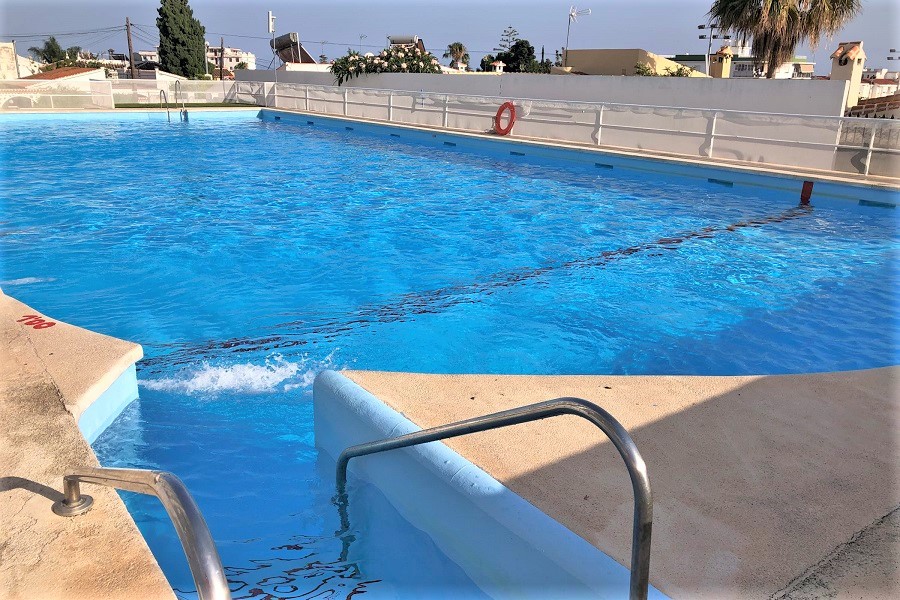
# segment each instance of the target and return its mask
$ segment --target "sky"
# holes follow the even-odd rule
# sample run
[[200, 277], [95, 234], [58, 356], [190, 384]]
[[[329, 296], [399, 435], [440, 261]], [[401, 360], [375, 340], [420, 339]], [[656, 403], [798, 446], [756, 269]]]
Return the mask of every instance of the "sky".
[[[470, 51], [473, 65], [495, 48], [505, 27], [512, 26], [534, 46], [539, 59], [542, 45], [551, 60], [555, 49], [565, 46], [570, 1], [503, 0], [439, 2], [420, 0], [331, 0], [326, 2], [295, 0], [189, 0], [195, 15], [207, 29], [207, 41], [217, 45], [223, 36], [226, 45], [243, 48], [257, 54], [257, 68], [267, 68], [272, 57], [267, 38], [266, 11], [275, 13], [277, 34], [296, 31], [312, 55], [340, 56], [350, 48], [374, 51], [384, 47], [387, 35], [418, 35], [439, 58], [450, 42], [461, 41]], [[20, 54], [32, 45], [40, 45], [47, 34], [55, 34], [63, 47], [78, 45], [97, 53], [109, 49], [128, 51], [124, 32], [105, 29], [123, 25], [127, 16], [134, 24], [134, 50], [150, 50], [158, 40], [155, 21], [159, 0], [0, 0], [0, 40], [16, 39]], [[697, 25], [705, 22], [711, 0], [579, 0], [578, 8], [590, 8], [592, 12], [571, 25], [570, 48], [642, 48], [658, 54], [705, 53], [707, 41], [698, 39]], [[900, 68], [900, 60], [886, 61], [890, 48], [900, 49], [900, 4], [895, 0], [862, 0], [863, 12], [830, 41], [825, 39], [816, 50], [801, 45], [796, 52], [816, 61], [817, 74], [827, 74], [830, 69], [829, 55], [837, 42], [863, 39], [869, 67]]]

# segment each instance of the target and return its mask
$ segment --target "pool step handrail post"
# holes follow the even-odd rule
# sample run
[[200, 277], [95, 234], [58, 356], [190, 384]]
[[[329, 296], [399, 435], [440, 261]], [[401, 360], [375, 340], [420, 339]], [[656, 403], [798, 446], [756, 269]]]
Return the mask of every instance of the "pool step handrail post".
[[167, 114], [167, 118], [170, 123], [171, 119], [169, 109], [169, 103], [166, 90], [160, 89], [159, 92], [160, 104], [160, 108], [164, 107], [163, 106], [163, 101], [165, 101], [165, 106]]
[[648, 593], [652, 522], [652, 494], [646, 465], [634, 441], [624, 427], [606, 410], [584, 399], [569, 397], [563, 397], [397, 436], [355, 445], [344, 450], [337, 459], [336, 474], [338, 500], [346, 503], [346, 487], [348, 463], [353, 458], [494, 429], [565, 415], [579, 416], [594, 424], [607, 435], [625, 462], [633, 486], [634, 504], [629, 596], [631, 600], [646, 600]]
[[63, 477], [64, 499], [54, 503], [52, 509], [57, 515], [71, 517], [90, 511], [93, 504], [92, 497], [80, 493], [80, 483], [95, 484], [157, 497], [160, 501], [174, 525], [188, 562], [200, 600], [231, 600], [231, 594], [218, 551], [204, 518], [193, 498], [181, 480], [172, 473], [143, 469], [126, 469], [85, 467], [71, 470]]
[[183, 94], [181, 88], [181, 81], [176, 79], [174, 86], [175, 92], [175, 100], [176, 108], [179, 100], [179, 96], [181, 96], [181, 106], [180, 117], [182, 121], [188, 121], [188, 115], [185, 104]]

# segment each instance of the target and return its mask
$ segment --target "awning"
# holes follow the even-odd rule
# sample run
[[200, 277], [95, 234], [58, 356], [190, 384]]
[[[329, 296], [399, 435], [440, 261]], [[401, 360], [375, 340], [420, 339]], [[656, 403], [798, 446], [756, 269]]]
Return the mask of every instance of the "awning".
[[800, 72], [803, 73], [813, 73], [814, 71], [814, 64], [800, 64], [799, 66], [800, 68]]

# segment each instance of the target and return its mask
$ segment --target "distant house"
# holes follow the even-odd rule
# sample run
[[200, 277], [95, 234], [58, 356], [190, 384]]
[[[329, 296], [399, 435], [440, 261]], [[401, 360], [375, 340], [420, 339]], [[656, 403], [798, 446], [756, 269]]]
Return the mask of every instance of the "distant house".
[[[730, 47], [730, 70], [723, 70], [720, 76], [727, 78], [765, 78], [768, 63], [753, 56], [748, 47], [739, 45]], [[810, 61], [804, 56], [796, 56], [790, 61], [784, 63], [777, 68], [774, 75], [773, 79], [811, 79], [814, 73], [815, 63]], [[703, 54], [676, 54], [669, 57], [674, 61], [697, 70], [701, 73], [705, 72], [707, 57]], [[711, 65], [724, 55], [724, 47], [709, 57]]]
[[[675, 70], [686, 65], [642, 49], [579, 49], [565, 51], [564, 59], [565, 69], [572, 73], [592, 75], [636, 75], [636, 65], [641, 64], [646, 65], [660, 75], [665, 75], [665, 69]], [[689, 75], [693, 77], [706, 77], [702, 70], [695, 70]], [[554, 73], [560, 72], [557, 68]]]

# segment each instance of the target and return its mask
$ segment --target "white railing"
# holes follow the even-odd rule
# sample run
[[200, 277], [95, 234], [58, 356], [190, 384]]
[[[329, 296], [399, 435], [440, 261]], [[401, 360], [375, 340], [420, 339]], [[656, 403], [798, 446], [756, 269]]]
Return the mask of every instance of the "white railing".
[[[491, 130], [495, 113], [503, 102], [513, 100], [518, 114], [512, 136], [634, 151], [649, 151], [711, 160], [773, 165], [896, 178], [900, 172], [900, 122], [893, 120], [819, 116], [599, 102], [582, 102], [378, 89], [281, 83], [214, 81], [181, 81], [179, 97], [188, 105], [199, 103], [237, 103], [479, 133]], [[129, 104], [157, 106], [161, 89], [173, 98], [175, 81], [149, 80], [115, 80], [66, 83], [49, 81], [12, 80], [0, 82], [0, 111], [38, 109], [106, 109]]]
[[513, 100], [518, 111], [513, 136], [630, 150], [649, 151], [704, 158], [893, 177], [900, 171], [900, 122], [851, 118], [613, 103], [564, 101], [345, 87], [279, 83], [266, 85], [262, 105], [276, 108], [476, 132], [491, 130], [496, 111], [503, 102]]

